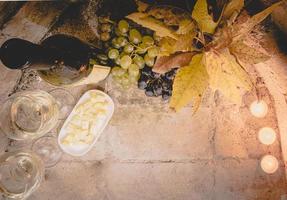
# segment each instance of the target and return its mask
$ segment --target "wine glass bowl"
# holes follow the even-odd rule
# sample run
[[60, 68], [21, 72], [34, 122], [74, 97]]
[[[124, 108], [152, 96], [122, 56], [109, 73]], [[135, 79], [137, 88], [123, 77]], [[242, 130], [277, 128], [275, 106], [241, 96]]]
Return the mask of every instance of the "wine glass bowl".
[[11, 199], [25, 199], [38, 188], [44, 176], [44, 165], [41, 159], [35, 154], [29, 151], [16, 151], [12, 152], [6, 153], [0, 157], [0, 191], [6, 198]]
[[45, 168], [49, 168], [55, 166], [60, 160], [62, 156], [62, 152], [57, 142], [57, 139], [53, 136], [45, 136], [40, 138], [39, 138], [33, 143], [32, 147], [32, 151], [38, 155], [43, 161], [45, 166]]
[[56, 124], [58, 120], [59, 113], [59, 109], [57, 104], [54, 98], [48, 93], [40, 90], [30, 91], [25, 92], [17, 93], [8, 99], [4, 104], [0, 112], [0, 116], [1, 128], [2, 130], [8, 138], [16, 140], [21, 140], [34, 139], [42, 136], [50, 131]]

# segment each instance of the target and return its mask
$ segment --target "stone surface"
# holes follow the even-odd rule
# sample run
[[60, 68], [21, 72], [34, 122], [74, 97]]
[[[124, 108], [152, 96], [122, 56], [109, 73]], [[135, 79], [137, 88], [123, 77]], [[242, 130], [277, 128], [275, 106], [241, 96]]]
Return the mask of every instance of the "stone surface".
[[[275, 109], [273, 96], [264, 84], [260, 90], [269, 107], [268, 115], [263, 119], [257, 119], [250, 114], [248, 107], [256, 98], [254, 91], [244, 96], [242, 105], [232, 105], [218, 93], [208, 92], [199, 111], [192, 117], [190, 105], [177, 114], [168, 109], [168, 105], [157, 98], [148, 98], [139, 90], [135, 88], [126, 91], [119, 88], [109, 79], [96, 85], [80, 86], [66, 89], [78, 100], [85, 91], [96, 88], [105, 91], [113, 98], [116, 108], [112, 119], [93, 149], [86, 155], [82, 157], [74, 157], [64, 154], [61, 161], [54, 167], [46, 170], [46, 175], [40, 187], [28, 200], [136, 200], [228, 200], [273, 200], [284, 199], [287, 192], [287, 187], [281, 149], [282, 140], [279, 136], [280, 127], [277, 120], [286, 122], [286, 118], [278, 118], [278, 109]], [[34, 22], [27, 22], [17, 17], [26, 10], [22, 11], [5, 26], [0, 36], [1, 42], [13, 35], [37, 41], [44, 37], [49, 28], [37, 28], [48, 24], [47, 20], [42, 21], [33, 17], [27, 17]], [[0, 66], [0, 86], [0, 100], [5, 99], [11, 91], [18, 76]], [[280, 161], [280, 166], [275, 174], [269, 175], [263, 172], [260, 167], [260, 160], [267, 152], [273, 155]], [[270, 126], [276, 131], [278, 140], [270, 146], [264, 146], [257, 140], [257, 131], [264, 126]], [[31, 142], [17, 142], [9, 140], [0, 132], [0, 147], [1, 153], [21, 148], [31, 148]], [[65, 18], [49, 32], [61, 32], [74, 34], [73, 29], [78, 23]], [[54, 87], [38, 79], [30, 85], [32, 89], [38, 88], [49, 91]], [[282, 66], [280, 57], [274, 55], [272, 64], [276, 66], [276, 71], [286, 71]], [[56, 136], [64, 120], [60, 120], [51, 134]], [[286, 90], [285, 85], [281, 84], [283, 89], [279, 92]], [[286, 78], [280, 77], [283, 81], [285, 84]], [[257, 74], [252, 74], [256, 80]], [[33, 35], [34, 30], [39, 34]]]

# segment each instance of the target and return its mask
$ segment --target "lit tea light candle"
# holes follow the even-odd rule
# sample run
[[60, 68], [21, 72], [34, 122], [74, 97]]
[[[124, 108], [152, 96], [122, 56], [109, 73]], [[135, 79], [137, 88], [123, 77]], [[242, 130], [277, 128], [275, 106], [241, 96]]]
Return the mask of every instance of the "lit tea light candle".
[[271, 155], [266, 155], [262, 158], [261, 163], [261, 167], [263, 171], [269, 174], [275, 173], [279, 166], [278, 160], [273, 156]]
[[261, 118], [265, 117], [268, 111], [268, 107], [266, 103], [264, 102], [266, 101], [262, 101], [262, 100], [260, 101], [254, 101], [250, 106], [250, 111], [252, 114], [253, 115], [256, 117]]
[[274, 130], [272, 128], [268, 127], [263, 127], [265, 128], [260, 129], [258, 134], [258, 138], [261, 143], [266, 145], [270, 145], [274, 143], [276, 139], [276, 134]]

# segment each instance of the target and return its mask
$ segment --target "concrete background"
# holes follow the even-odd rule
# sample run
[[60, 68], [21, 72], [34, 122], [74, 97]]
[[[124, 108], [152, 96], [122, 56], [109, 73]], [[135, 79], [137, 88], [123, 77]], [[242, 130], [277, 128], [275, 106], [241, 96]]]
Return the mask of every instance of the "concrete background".
[[[114, 116], [93, 149], [85, 156], [76, 158], [64, 155], [60, 163], [51, 169], [47, 169], [45, 179], [40, 187], [28, 200], [128, 200], [235, 200], [271, 200], [286, 199], [287, 189], [284, 164], [282, 156], [278, 119], [276, 107], [276, 102], [267, 85], [263, 84], [260, 90], [264, 95], [264, 99], [270, 107], [267, 117], [259, 120], [250, 114], [248, 107], [255, 98], [255, 91], [245, 95], [242, 105], [233, 105], [224, 99], [221, 94], [208, 92], [199, 111], [192, 117], [191, 112], [191, 107], [186, 107], [180, 113], [175, 113], [168, 109], [168, 105], [155, 98], [148, 98], [138, 89], [123, 90], [119, 88], [109, 78], [96, 85], [81, 86], [67, 89], [78, 99], [86, 91], [93, 88], [99, 88], [107, 92], [114, 100], [116, 107]], [[13, 37], [19, 37], [37, 42], [51, 33], [59, 32], [72, 34], [93, 41], [92, 28], [82, 25], [83, 30], [77, 28], [77, 24], [85, 22], [85, 18], [74, 17], [81, 21], [71, 20], [68, 14], [61, 14], [66, 9], [66, 4], [45, 2], [39, 3], [28, 2], [19, 11], [1, 30], [0, 45], [7, 39]], [[27, 71], [26, 75], [32, 74], [34, 79], [20, 80], [21, 84], [16, 84], [21, 76], [20, 72], [8, 70], [0, 65], [0, 103], [4, 101], [12, 91], [39, 88], [48, 91], [53, 88], [39, 79], [33, 72]], [[267, 35], [264, 40], [269, 45], [273, 58], [260, 68], [272, 67], [272, 73], [278, 74], [279, 82], [283, 88], [281, 94], [285, 91], [285, 78], [286, 57], [279, 52], [273, 40]], [[264, 173], [259, 166], [261, 157], [269, 153], [273, 155], [280, 161], [280, 166], [277, 172], [271, 175]], [[270, 126], [276, 130], [278, 138], [274, 144], [268, 147], [259, 143], [257, 133], [262, 126]], [[2, 153], [20, 148], [30, 148], [31, 143], [10, 141], [2, 133], [0, 141], [0, 149]], [[251, 76], [255, 79], [263, 74], [251, 66]], [[59, 121], [59, 125], [52, 131], [55, 136], [64, 121]], [[88, 9], [84, 6], [78, 9]], [[45, 6], [45, 15], [42, 11]], [[82, 11], [77, 12], [82, 16]]]

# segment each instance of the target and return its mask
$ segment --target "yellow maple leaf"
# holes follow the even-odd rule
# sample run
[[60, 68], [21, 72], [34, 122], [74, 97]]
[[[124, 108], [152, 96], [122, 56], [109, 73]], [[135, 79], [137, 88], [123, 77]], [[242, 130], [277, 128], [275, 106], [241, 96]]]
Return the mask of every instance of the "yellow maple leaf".
[[175, 40], [169, 37], [164, 37], [159, 41], [159, 45], [158, 43], [160, 49], [158, 57], [165, 56], [169, 56], [169, 55], [174, 53], [174, 47], [176, 43], [177, 40]]
[[246, 22], [238, 24], [234, 24], [233, 29], [233, 41], [238, 40], [240, 39], [248, 33], [258, 24], [264, 20], [268, 15], [272, 13], [272, 12], [276, 7], [282, 3], [282, 1], [280, 1], [267, 8], [259, 13], [249, 18]]
[[204, 65], [202, 58], [203, 58], [203, 54], [198, 54], [193, 56], [192, 60], [189, 66], [184, 67], [180, 68], [176, 75], [173, 85], [173, 90], [172, 97], [170, 103], [170, 107], [178, 111], [192, 101], [194, 113], [198, 108], [201, 102], [201, 97], [202, 99], [203, 94], [208, 86], [208, 74]]
[[196, 28], [193, 20], [189, 19], [185, 19], [181, 21], [180, 20], [179, 27], [176, 32], [176, 33], [181, 35], [191, 33], [189, 32], [194, 32], [195, 28]]
[[233, 14], [235, 12], [239, 13], [243, 7], [244, 5], [244, 0], [231, 0], [227, 5], [224, 10], [223, 14], [223, 18], [225, 19], [229, 19]]
[[125, 17], [144, 27], [152, 30], [155, 31], [156, 35], [160, 37], [169, 37], [177, 40], [178, 38], [177, 34], [175, 34], [175, 32], [163, 23], [161, 21], [149, 16], [149, 15], [145, 13], [135, 12], [137, 13], [133, 13]]
[[220, 90], [221, 93], [230, 100], [235, 103], [240, 104], [242, 100], [242, 90], [249, 90], [253, 87], [250, 79], [248, 75], [245, 71], [236, 61], [235, 57], [231, 55], [228, 49], [224, 49], [221, 51], [216, 53], [211, 51], [204, 53], [204, 59], [207, 71], [209, 75], [210, 79], [209, 84], [210, 82], [210, 87], [214, 90]]
[[198, 24], [198, 25], [202, 32], [210, 33], [212, 34], [214, 33], [220, 19], [218, 22], [214, 22], [213, 19], [213, 17], [208, 14], [208, 7], [207, 0], [197, 0], [192, 13], [192, 17]]
[[236, 57], [236, 58], [245, 63], [254, 64], [255, 64], [267, 61], [269, 58], [270, 60], [270, 56], [261, 51], [257, 48], [250, 47], [241, 40], [234, 42], [229, 46], [230, 53]]

